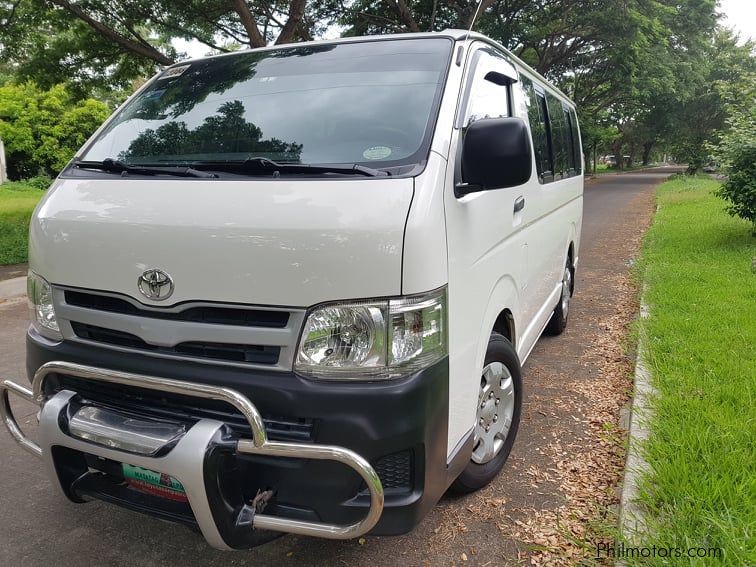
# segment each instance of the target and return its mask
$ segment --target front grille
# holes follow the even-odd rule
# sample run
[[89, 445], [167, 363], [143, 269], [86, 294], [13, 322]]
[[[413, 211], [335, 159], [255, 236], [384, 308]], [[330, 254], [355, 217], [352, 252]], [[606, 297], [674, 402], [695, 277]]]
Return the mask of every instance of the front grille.
[[64, 340], [78, 340], [109, 347], [116, 347], [155, 356], [173, 356], [211, 363], [239, 364], [278, 372], [292, 370], [295, 347], [306, 313], [303, 308], [284, 308], [194, 300], [166, 307], [147, 306], [127, 295], [112, 292], [87, 290], [54, 286], [53, 297], [56, 313]]
[[103, 295], [72, 290], [65, 290], [65, 300], [68, 305], [109, 312], [158, 319], [222, 325], [274, 328], [285, 328], [288, 322], [289, 312], [283, 311], [217, 306], [203, 306], [191, 307], [178, 311], [159, 311], [152, 309], [144, 309], [124, 299], [108, 295]]
[[135, 335], [121, 331], [78, 322], [71, 320], [71, 327], [77, 337], [95, 342], [128, 348], [146, 350], [158, 353], [198, 357], [212, 359], [268, 365], [274, 365], [278, 363], [281, 348], [277, 346], [269, 346], [238, 344], [231, 344], [193, 341], [180, 343], [170, 347], [151, 344]]
[[[50, 376], [46, 383], [46, 393], [50, 395], [63, 389], [74, 391], [84, 399], [118, 410], [118, 409], [150, 417], [160, 418], [187, 423], [194, 423], [202, 419], [212, 419], [224, 422], [237, 434], [247, 438], [251, 437], [251, 430], [244, 416], [232, 406], [224, 402], [204, 399], [129, 386], [118, 385], [62, 375]], [[313, 419], [263, 414], [263, 419], [269, 439], [283, 441], [312, 441], [314, 425]]]

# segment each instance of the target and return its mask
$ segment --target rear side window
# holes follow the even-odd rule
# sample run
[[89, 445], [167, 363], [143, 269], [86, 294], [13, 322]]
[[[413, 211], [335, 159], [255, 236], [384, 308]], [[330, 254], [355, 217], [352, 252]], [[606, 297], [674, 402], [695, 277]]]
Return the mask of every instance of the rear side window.
[[575, 170], [576, 175], [582, 173], [582, 148], [580, 138], [576, 113], [574, 109], [568, 109], [568, 113], [572, 146], [574, 158]]

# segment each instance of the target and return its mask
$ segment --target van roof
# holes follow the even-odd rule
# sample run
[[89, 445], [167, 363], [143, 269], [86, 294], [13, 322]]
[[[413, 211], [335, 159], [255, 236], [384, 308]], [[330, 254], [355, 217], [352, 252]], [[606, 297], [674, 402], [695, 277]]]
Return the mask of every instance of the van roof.
[[469, 38], [487, 43], [505, 53], [510, 59], [534, 78], [536, 78], [573, 105], [575, 104], [570, 98], [534, 69], [520, 59], [498, 42], [478, 32], [471, 32], [461, 29], [448, 29], [438, 32], [424, 32], [346, 37], [326, 40], [319, 40], [273, 45], [196, 58], [186, 59], [176, 63], [175, 65], [180, 65], [192, 62], [231, 56], [252, 51], [269, 51], [283, 48], [304, 46], [349, 43], [366, 41], [384, 41], [410, 39], [447, 37], [457, 42]]

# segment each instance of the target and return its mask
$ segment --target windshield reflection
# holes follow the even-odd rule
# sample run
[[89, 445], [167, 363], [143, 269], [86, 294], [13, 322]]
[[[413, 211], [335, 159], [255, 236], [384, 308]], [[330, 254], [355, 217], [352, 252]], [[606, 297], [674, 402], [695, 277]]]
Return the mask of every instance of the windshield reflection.
[[113, 156], [129, 164], [187, 161], [244, 160], [251, 156], [286, 162], [317, 164], [360, 164], [375, 168], [415, 164], [427, 158], [431, 130], [451, 52], [452, 42], [444, 37], [404, 40], [384, 40], [244, 52], [192, 62], [170, 68], [125, 106], [80, 158], [97, 162]]
[[184, 121], [169, 122], [154, 130], [148, 129], [137, 136], [130, 144], [128, 149], [119, 154], [119, 159], [130, 163], [164, 161], [189, 161], [203, 157], [208, 154], [214, 154], [217, 160], [225, 155], [232, 157], [241, 154], [261, 153], [267, 155], [284, 156], [283, 161], [300, 162], [302, 145], [295, 142], [286, 142], [276, 138], [262, 139], [262, 131], [258, 126], [244, 119], [244, 107], [241, 101], [224, 102], [218, 109], [216, 115], [208, 116], [197, 128], [189, 129]]

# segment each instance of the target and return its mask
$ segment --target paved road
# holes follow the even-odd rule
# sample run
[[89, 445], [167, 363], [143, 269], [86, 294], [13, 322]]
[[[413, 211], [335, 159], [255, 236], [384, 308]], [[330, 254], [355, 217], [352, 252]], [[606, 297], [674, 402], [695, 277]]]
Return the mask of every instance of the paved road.
[[[669, 175], [670, 169], [601, 177], [586, 185], [583, 242], [569, 330], [561, 337], [541, 339], [525, 368], [526, 399], [520, 433], [506, 469], [484, 493], [465, 497], [446, 497], [411, 534], [394, 538], [370, 538], [360, 541], [334, 542], [287, 536], [249, 552], [225, 553], [209, 549], [200, 538], [186, 529], [96, 502], [75, 506], [58, 494], [43, 473], [39, 462], [16, 446], [4, 430], [0, 434], [0, 565], [55, 565], [59, 567], [89, 565], [245, 565], [273, 563], [347, 565], [442, 564], [495, 565], [514, 562], [528, 550], [528, 535], [518, 534], [517, 525], [527, 525], [544, 512], [558, 510], [573, 496], [546, 471], [555, 470], [554, 457], [541, 449], [553, 439], [570, 435], [579, 441], [589, 437], [588, 427], [580, 417], [588, 411], [579, 406], [587, 396], [570, 393], [561, 384], [589, 385], [601, 377], [606, 360], [590, 353], [607, 350], [601, 338], [607, 334], [607, 318], [618, 312], [618, 294], [633, 295], [612, 285], [625, 277], [653, 208], [653, 185]], [[27, 314], [25, 303], [0, 303], [0, 376], [20, 379], [23, 369], [23, 345]], [[34, 430], [33, 406], [18, 406], [28, 429]], [[608, 412], [616, 415], [619, 401]]]

